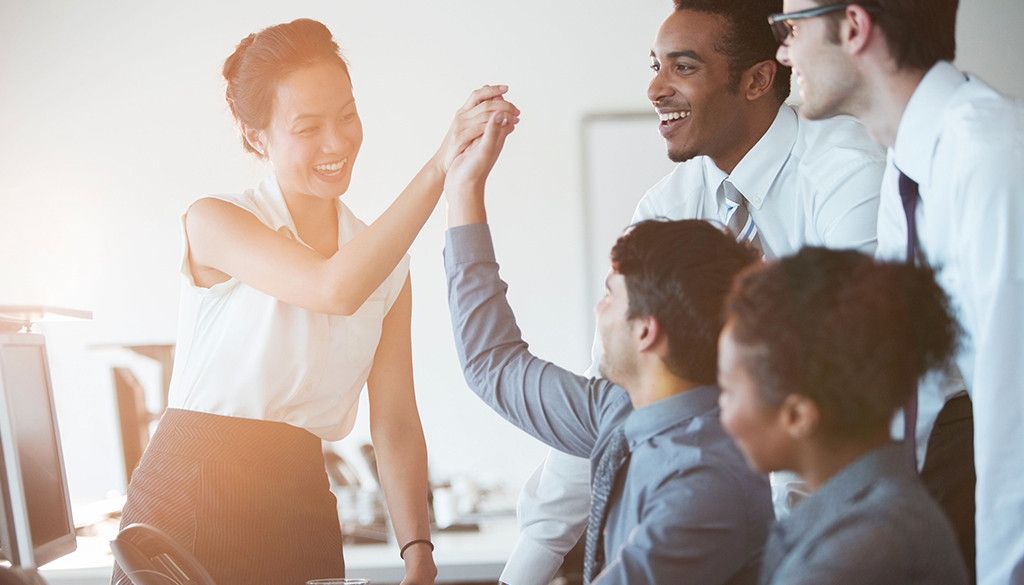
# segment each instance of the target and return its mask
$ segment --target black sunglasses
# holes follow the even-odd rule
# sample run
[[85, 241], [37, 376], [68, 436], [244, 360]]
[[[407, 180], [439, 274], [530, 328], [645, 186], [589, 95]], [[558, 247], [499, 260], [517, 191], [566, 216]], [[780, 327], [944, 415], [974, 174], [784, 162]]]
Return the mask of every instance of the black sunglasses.
[[881, 12], [881, 8], [876, 6], [864, 6], [854, 2], [828, 5], [787, 13], [774, 14], [768, 17], [768, 22], [775, 38], [780, 44], [784, 44], [793, 33], [794, 28], [793, 21], [821, 16], [836, 11], [843, 10], [852, 5], [859, 5], [867, 12], [875, 14]]

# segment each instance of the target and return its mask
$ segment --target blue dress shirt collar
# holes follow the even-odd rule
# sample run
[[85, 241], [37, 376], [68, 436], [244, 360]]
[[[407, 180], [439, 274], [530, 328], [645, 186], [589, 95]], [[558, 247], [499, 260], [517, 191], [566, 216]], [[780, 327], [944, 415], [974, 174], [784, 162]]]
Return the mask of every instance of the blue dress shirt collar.
[[656, 401], [630, 413], [624, 421], [624, 431], [631, 453], [638, 444], [644, 443], [674, 427], [689, 424], [691, 420], [716, 408], [720, 390], [716, 385], [698, 386], [681, 393]]

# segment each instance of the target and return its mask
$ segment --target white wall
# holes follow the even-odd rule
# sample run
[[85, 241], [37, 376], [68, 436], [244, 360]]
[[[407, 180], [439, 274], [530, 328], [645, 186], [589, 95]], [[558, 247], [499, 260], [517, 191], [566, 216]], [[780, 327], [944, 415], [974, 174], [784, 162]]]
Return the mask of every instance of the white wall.
[[[536, 353], [578, 370], [587, 366], [592, 326], [584, 281], [580, 123], [587, 113], [646, 111], [648, 53], [655, 30], [672, 5], [668, 0], [522, 0], [518, 2], [333, 0], [214, 2], [189, 0], [169, 6], [132, 1], [0, 0], [0, 175], [6, 180], [0, 196], [0, 304], [53, 304], [93, 310], [93, 322], [46, 325], [71, 489], [76, 500], [94, 499], [123, 486], [107, 352], [90, 349], [95, 344], [161, 342], [173, 340], [178, 286], [179, 215], [191, 200], [206, 193], [236, 192], [252, 185], [267, 169], [243, 153], [223, 99], [220, 65], [239, 39], [258, 28], [304, 16], [320, 19], [332, 29], [349, 57], [366, 137], [346, 201], [365, 220], [375, 218], [438, 145], [453, 112], [472, 89], [484, 83], [507, 83], [524, 117], [493, 174], [489, 197], [497, 250], [523, 330]], [[490, 413], [466, 389], [455, 358], [447, 314], [441, 261], [443, 214], [435, 213], [413, 246], [415, 368], [419, 399], [435, 479], [463, 473], [518, 485], [543, 454], [544, 448]], [[1024, 95], [1019, 62], [1024, 5], [1020, 0], [963, 0], [960, 50], [965, 66], [1015, 94]]]

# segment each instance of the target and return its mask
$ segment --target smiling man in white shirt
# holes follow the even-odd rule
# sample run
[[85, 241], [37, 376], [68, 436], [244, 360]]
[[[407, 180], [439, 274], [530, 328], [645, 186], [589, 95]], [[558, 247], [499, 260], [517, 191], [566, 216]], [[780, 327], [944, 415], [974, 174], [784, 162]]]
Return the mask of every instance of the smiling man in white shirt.
[[[869, 253], [874, 251], [879, 187], [884, 167], [884, 154], [855, 119], [849, 118], [810, 123], [800, 120], [793, 108], [784, 104], [790, 85], [789, 69], [773, 61], [777, 44], [764, 23], [768, 15], [781, 10], [782, 0], [677, 0], [673, 11], [659, 29], [651, 53], [653, 76], [647, 95], [662, 121], [657, 126], [666, 141], [669, 158], [678, 163], [674, 171], [650, 190], [640, 203], [632, 221], [661, 217], [672, 219], [705, 219], [732, 226], [739, 210], [752, 220], [737, 230], [739, 237], [756, 242], [768, 258], [790, 254], [806, 244], [840, 248], [856, 248]], [[522, 490], [519, 503], [521, 536], [500, 580], [511, 585], [547, 585], [585, 528], [589, 507], [589, 461], [553, 451]]]
[[968, 337], [957, 360], [973, 404], [973, 456], [977, 474], [976, 498], [977, 578], [982, 585], [1023, 584], [1024, 576], [1024, 460], [1019, 447], [1024, 444], [1024, 361], [1020, 350], [1024, 340], [1024, 172], [1024, 101], [1009, 98], [954, 67], [957, 0], [866, 0], [860, 3], [806, 0], [785, 0], [785, 12], [771, 19], [781, 44], [778, 60], [793, 66], [800, 82], [804, 116], [815, 119], [846, 113], [859, 117], [874, 138], [889, 149], [878, 227], [879, 255], [926, 262], [939, 270], [939, 280], [951, 297]]

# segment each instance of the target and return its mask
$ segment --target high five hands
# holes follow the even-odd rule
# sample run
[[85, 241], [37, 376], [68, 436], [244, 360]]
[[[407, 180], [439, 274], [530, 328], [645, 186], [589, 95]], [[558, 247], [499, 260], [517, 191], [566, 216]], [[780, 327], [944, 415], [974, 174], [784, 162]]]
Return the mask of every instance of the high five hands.
[[[448, 226], [453, 227], [470, 223], [486, 222], [486, 212], [484, 204], [484, 189], [487, 178], [503, 147], [506, 138], [514, 129], [519, 120], [519, 110], [512, 106], [511, 110], [504, 108], [493, 108], [488, 112], [482, 135], [474, 139], [448, 166], [445, 182], [445, 190], [448, 206]], [[486, 86], [472, 95], [470, 101], [481, 92], [490, 88], [495, 88], [500, 91], [485, 99], [492, 101], [499, 100], [510, 106], [501, 96], [507, 90], [507, 86]]]
[[514, 105], [502, 98], [509, 88], [504, 85], [486, 85], [474, 91], [456, 114], [442, 143], [435, 157], [442, 172], [447, 173], [455, 159], [474, 141], [481, 137], [489, 121], [498, 114], [502, 115], [509, 123], [509, 131], [517, 123], [520, 112]]

